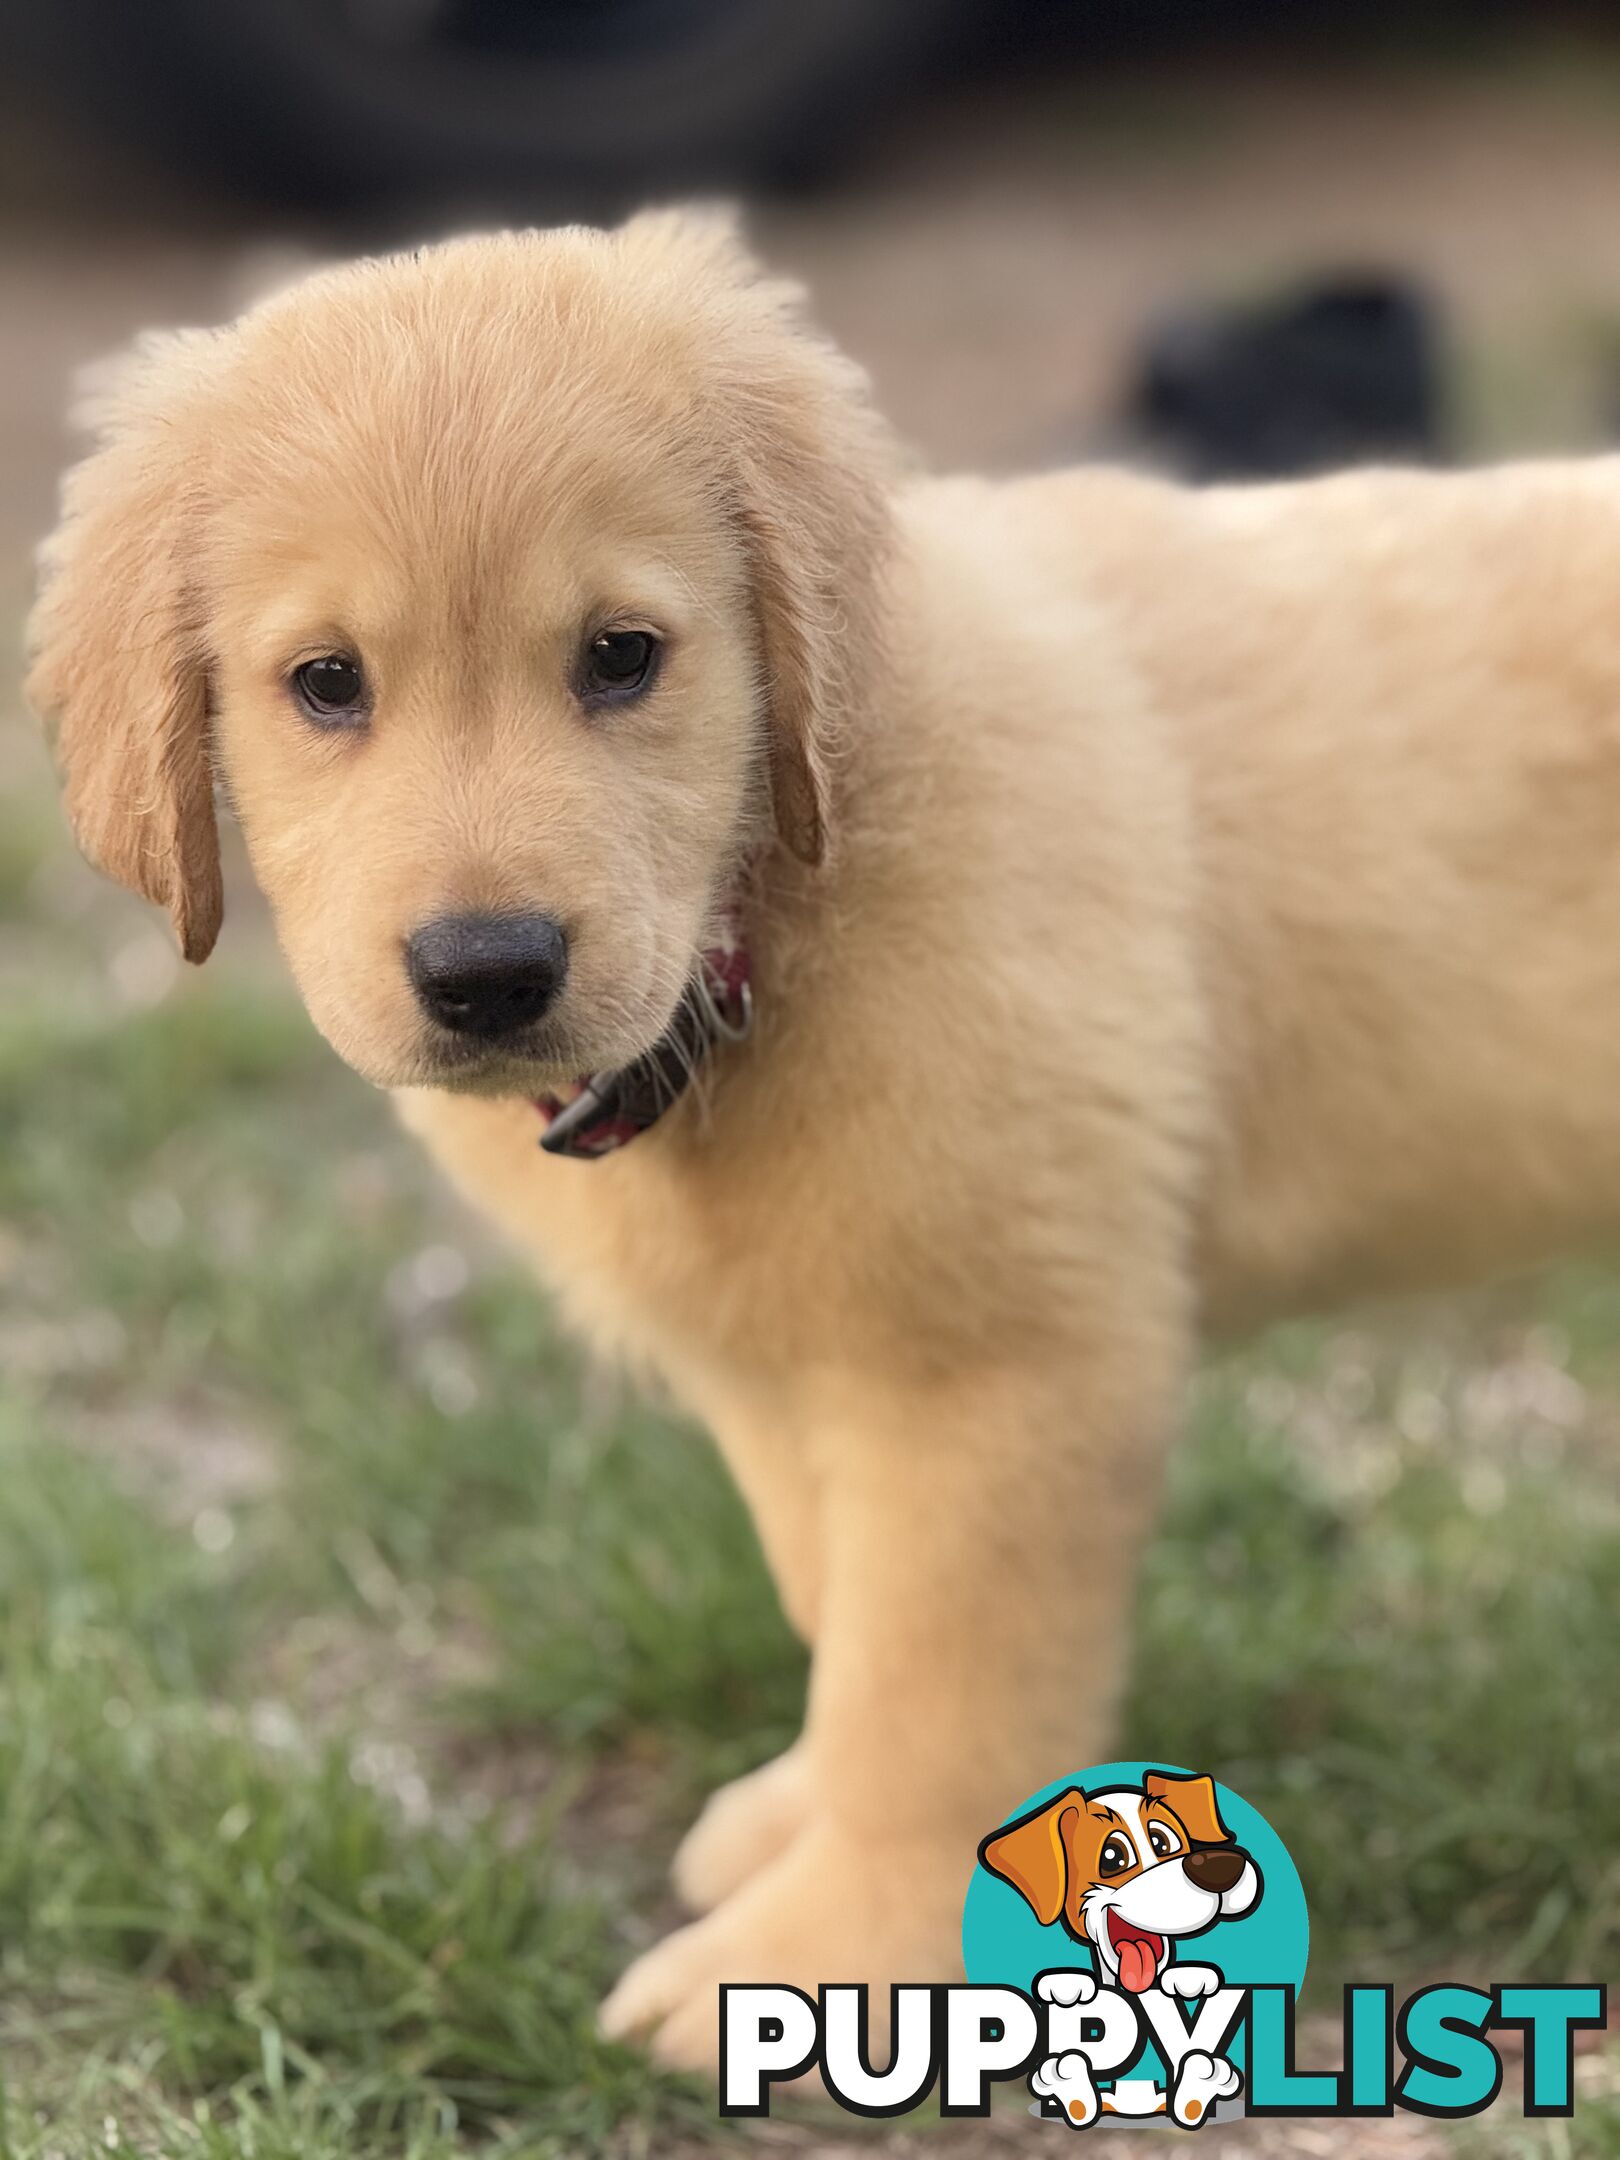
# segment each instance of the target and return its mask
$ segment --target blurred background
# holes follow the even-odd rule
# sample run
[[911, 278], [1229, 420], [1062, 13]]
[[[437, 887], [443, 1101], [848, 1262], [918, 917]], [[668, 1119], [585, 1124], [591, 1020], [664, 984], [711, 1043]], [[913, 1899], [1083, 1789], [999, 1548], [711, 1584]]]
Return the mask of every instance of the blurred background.
[[[292, 998], [237, 860], [220, 952], [184, 976], [162, 925], [77, 863], [17, 689], [33, 544], [50, 523], [73, 370], [147, 325], [218, 320], [301, 262], [494, 222], [598, 218], [685, 192], [740, 194], [762, 251], [797, 274], [925, 461], [995, 469], [1121, 455], [1207, 480], [1387, 456], [1442, 460], [1609, 443], [1620, 423], [1620, 10], [1013, 0], [0, 0], [0, 1026], [0, 2160], [117, 2150], [238, 2160], [701, 2154], [715, 2138], [709, 2103], [591, 2036], [601, 1980], [670, 1915], [662, 1866], [705, 1786], [778, 1748], [794, 1729], [803, 1677], [739, 1511], [702, 1442], [558, 1342], [534, 1290], [436, 1188], [377, 1099], [322, 1049]], [[1313, 2004], [1330, 2007], [1344, 1978], [1620, 1977], [1620, 1276], [1597, 1263], [1435, 1306], [1289, 1330], [1215, 1367], [1200, 1386], [1139, 1610], [1139, 1669], [1121, 1749], [1212, 1767], [1274, 1819], [1314, 1900]], [[1243, 2153], [1620, 2156], [1620, 2056], [1601, 2039], [1583, 2053], [1576, 2122], [1282, 2124], [1211, 2133]], [[1015, 2107], [1003, 2123], [870, 2132], [880, 2149], [975, 2156], [1034, 2135]], [[860, 2142], [850, 2121], [761, 2129], [771, 2147], [830, 2159]], [[1332, 2016], [1303, 2059], [1335, 2062]]]

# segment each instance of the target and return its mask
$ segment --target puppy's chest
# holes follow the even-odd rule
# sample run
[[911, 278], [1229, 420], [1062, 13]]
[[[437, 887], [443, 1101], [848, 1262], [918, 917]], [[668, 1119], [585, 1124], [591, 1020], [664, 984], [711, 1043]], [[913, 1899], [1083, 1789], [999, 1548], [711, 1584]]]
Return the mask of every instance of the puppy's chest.
[[756, 1206], [746, 1206], [724, 1175], [695, 1181], [645, 1161], [603, 1163], [599, 1179], [547, 1180], [547, 1206], [537, 1226], [536, 1245], [543, 1269], [578, 1326], [611, 1348], [668, 1366], [693, 1354], [726, 1362], [777, 1362], [784, 1353], [791, 1312], [801, 1313], [792, 1335], [801, 1339], [805, 1326], [805, 1283], [792, 1247], [777, 1235], [773, 1197], [756, 1189]]
[[848, 1268], [834, 1258], [843, 1235], [833, 1195], [818, 1198], [765, 1157], [732, 1158], [722, 1149], [676, 1149], [664, 1133], [650, 1134], [603, 1161], [560, 1160], [540, 1153], [537, 1115], [525, 1105], [419, 1095], [402, 1101], [404, 1116], [468, 1198], [534, 1259], [574, 1325], [618, 1353], [670, 1370], [695, 1359], [739, 1366], [786, 1368], [833, 1357], [853, 1326]]

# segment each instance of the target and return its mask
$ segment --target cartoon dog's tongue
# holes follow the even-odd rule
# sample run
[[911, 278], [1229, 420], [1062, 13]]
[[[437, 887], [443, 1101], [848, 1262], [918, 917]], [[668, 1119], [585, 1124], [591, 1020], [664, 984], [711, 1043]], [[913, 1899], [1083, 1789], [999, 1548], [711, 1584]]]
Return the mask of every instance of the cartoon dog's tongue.
[[1107, 1915], [1109, 1934], [1119, 1960], [1119, 1977], [1121, 1985], [1130, 1992], [1143, 1993], [1153, 1985], [1165, 1950], [1164, 1938], [1158, 1934], [1136, 1928], [1111, 1909]]

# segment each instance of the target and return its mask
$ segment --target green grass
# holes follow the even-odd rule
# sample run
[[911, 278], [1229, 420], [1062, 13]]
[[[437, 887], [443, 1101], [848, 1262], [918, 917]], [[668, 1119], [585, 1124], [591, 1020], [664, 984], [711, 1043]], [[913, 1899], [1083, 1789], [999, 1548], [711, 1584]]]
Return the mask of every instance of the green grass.
[[[49, 886], [49, 828], [10, 816], [0, 869], [0, 1441], [0, 2160], [123, 2150], [213, 2160], [447, 2160], [450, 2154], [659, 2155], [716, 2133], [705, 2099], [593, 2036], [600, 1987], [631, 1947], [626, 1916], [659, 1910], [662, 1861], [703, 1784], [765, 1755], [794, 1728], [804, 1678], [741, 1511], [703, 1440], [588, 1372], [554, 1334], [536, 1290], [453, 1212], [385, 1110], [317, 1044], [284, 986], [239, 949], [153, 1004], [120, 1010], [117, 957], [139, 928], [123, 904]], [[1345, 1977], [1612, 1976], [1620, 1943], [1620, 1739], [1614, 1654], [1620, 1558], [1620, 1277], [1591, 1269], [1392, 1321], [1288, 1331], [1204, 1380], [1144, 1584], [1127, 1746], [1216, 1768], [1272, 1817], [1299, 1860], [1313, 1904], [1319, 2001]], [[1620, 2154], [1613, 2100], [1594, 2096], [1569, 2128], [1491, 2121], [1461, 2139], [1481, 2157]]]
[[[1531, 1415], [1510, 1440], [1466, 1446], [1465, 1367], [1437, 1375], [1442, 1393], [1412, 1387], [1413, 1350], [1357, 1353], [1369, 1400], [1356, 1417], [1328, 1409], [1322, 1384], [1333, 1338], [1300, 1330], [1205, 1387], [1196, 1451], [1182, 1458], [1169, 1520], [1147, 1572], [1142, 1683], [1130, 1695], [1137, 1752], [1210, 1762], [1266, 1809], [1299, 1864], [1317, 1913], [1315, 1958], [1334, 1976], [1377, 1978], [1463, 1964], [1475, 1971], [1612, 1972], [1620, 1942], [1620, 1728], [1615, 1626], [1620, 1609], [1620, 1519], [1612, 1474], [1557, 1451], [1545, 1461]], [[1280, 1415], [1256, 1408], [1256, 1380], [1275, 1382], [1286, 1369], [1323, 1425], [1314, 1451], [1286, 1433], [1299, 1416], [1298, 1394]], [[1549, 1287], [1551, 1309], [1578, 1310], [1596, 1294], [1620, 1317], [1612, 1282]], [[1402, 1398], [1423, 1405], [1424, 1438], [1400, 1436]], [[1165, 1671], [1177, 1675], [1173, 1691], [1147, 1684]]]
[[[594, 2038], [592, 2004], [607, 1967], [610, 1941], [598, 1900], [570, 1883], [544, 1824], [514, 1843], [487, 1824], [409, 1823], [394, 1800], [356, 1776], [351, 1740], [271, 1733], [212, 1693], [233, 1648], [234, 1570], [154, 1523], [26, 1419], [12, 1416], [0, 1441], [0, 1480], [22, 1503], [0, 1517], [0, 1577], [8, 1587], [0, 1660], [0, 1963], [8, 2001], [32, 2005], [10, 2036], [12, 2114], [80, 2110], [117, 2120], [125, 2094], [179, 2136], [181, 2095], [227, 2097], [236, 2128], [215, 2123], [222, 2150], [258, 2149], [257, 2121], [278, 2151], [436, 2150], [454, 2125], [482, 2128], [535, 2155], [597, 2149], [642, 2127], [700, 2117], [695, 2098], [649, 2080], [636, 2060]], [[86, 2053], [104, 2077], [85, 2079]]]

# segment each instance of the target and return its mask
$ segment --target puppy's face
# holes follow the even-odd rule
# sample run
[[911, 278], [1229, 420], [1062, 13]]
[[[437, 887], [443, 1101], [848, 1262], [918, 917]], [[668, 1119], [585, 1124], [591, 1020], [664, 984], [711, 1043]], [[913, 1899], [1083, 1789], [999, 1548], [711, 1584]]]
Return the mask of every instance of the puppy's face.
[[768, 819], [757, 647], [743, 537], [681, 443], [677, 417], [649, 381], [650, 412], [632, 409], [617, 378], [571, 385], [566, 417], [549, 403], [545, 372], [455, 385], [429, 336], [405, 353], [399, 380], [344, 385], [340, 430], [295, 432], [268, 457], [262, 440], [227, 458], [215, 536], [213, 725], [217, 758], [308, 1008], [337, 1050], [375, 1081], [515, 1088], [628, 1060], [668, 1022], [740, 853]]
[[33, 696], [56, 722], [71, 811], [88, 852], [169, 908], [192, 958], [209, 948], [220, 911], [211, 779], [222, 781], [311, 1015], [345, 1059], [373, 1081], [524, 1093], [638, 1055], [665, 1029], [742, 860], [774, 836], [813, 862], [825, 846], [826, 764], [858, 677], [882, 526], [882, 449], [848, 369], [792, 320], [790, 296], [759, 282], [727, 233], [709, 222], [662, 216], [610, 236], [576, 233], [470, 242], [318, 277], [224, 332], [159, 347], [123, 377], [102, 413], [104, 447], [73, 477], [36, 622]]

